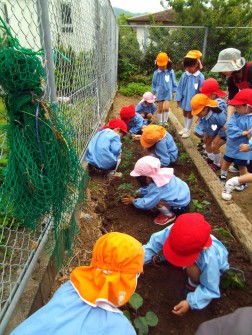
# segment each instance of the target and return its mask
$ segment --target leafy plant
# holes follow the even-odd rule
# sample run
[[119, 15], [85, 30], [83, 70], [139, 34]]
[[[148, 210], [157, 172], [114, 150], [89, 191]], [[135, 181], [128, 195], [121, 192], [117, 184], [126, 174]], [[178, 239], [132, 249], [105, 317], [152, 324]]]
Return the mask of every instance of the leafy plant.
[[192, 164], [192, 161], [188, 154], [184, 152], [183, 152], [179, 155], [178, 159], [178, 163], [183, 164]]
[[196, 199], [192, 199], [192, 204], [190, 206], [189, 211], [190, 213], [195, 212], [200, 212], [200, 213], [204, 212], [204, 211], [209, 204], [210, 206], [210, 202], [209, 202], [205, 200], [204, 200], [200, 202], [200, 201]]
[[189, 185], [191, 186], [197, 183], [197, 179], [193, 172], [191, 172], [187, 180]]
[[216, 228], [212, 229], [213, 233], [214, 231], [217, 232], [217, 231], [221, 233], [222, 236], [228, 236], [232, 238], [233, 239], [235, 239], [231, 232], [228, 230], [221, 227], [220, 228]]
[[136, 83], [132, 82], [134, 83], [129, 83], [128, 85], [124, 86], [120, 86], [119, 91], [122, 94], [126, 96], [141, 95], [148, 91], [151, 91], [151, 87], [148, 85], [147, 85], [140, 83]]
[[223, 289], [230, 288], [230, 287], [244, 289], [245, 287], [245, 278], [244, 273], [242, 270], [233, 268], [230, 268], [228, 271], [227, 270], [223, 276], [221, 285]]
[[122, 183], [118, 188], [115, 194], [115, 198], [119, 199], [124, 196], [135, 195], [134, 185], [130, 183]]
[[128, 310], [123, 311], [123, 313], [129, 320], [134, 326], [137, 331], [138, 331], [138, 335], [142, 335], [150, 333], [149, 332], [149, 327], [153, 327], [157, 326], [158, 322], [158, 318], [156, 314], [154, 312], [150, 311], [149, 311], [143, 316], [138, 315], [138, 310], [143, 304], [143, 299], [138, 293], [134, 293], [128, 303], [131, 308], [133, 311], [132, 312]]

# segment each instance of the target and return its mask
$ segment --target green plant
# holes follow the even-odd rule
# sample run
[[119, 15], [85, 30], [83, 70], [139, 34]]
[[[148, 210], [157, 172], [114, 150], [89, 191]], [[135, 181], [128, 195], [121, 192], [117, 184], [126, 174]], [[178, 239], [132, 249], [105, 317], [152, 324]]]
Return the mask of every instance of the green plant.
[[204, 211], [209, 204], [210, 206], [210, 202], [209, 202], [205, 200], [204, 200], [200, 202], [200, 201], [196, 199], [192, 199], [192, 204], [190, 206], [189, 211], [190, 213], [195, 212], [200, 212], [200, 213], [204, 212]]
[[189, 185], [191, 186], [197, 183], [197, 179], [193, 172], [191, 172], [187, 180]]
[[147, 85], [140, 83], [129, 83], [128, 85], [124, 86], [120, 86], [119, 91], [122, 94], [126, 96], [141, 95], [148, 91], [151, 91], [151, 87], [148, 85]]
[[183, 152], [179, 155], [178, 159], [178, 163], [183, 164], [192, 164], [192, 161], [188, 154], [184, 152]]
[[143, 299], [138, 293], [134, 293], [128, 303], [131, 308], [134, 311], [127, 310], [123, 311], [123, 313], [129, 320], [134, 326], [138, 333], [138, 335], [142, 335], [150, 333], [149, 332], [149, 326], [153, 327], [157, 326], [158, 322], [158, 318], [156, 314], [154, 312], [150, 311], [149, 311], [143, 316], [138, 315], [138, 310], [143, 304]]
[[129, 183], [121, 183], [123, 184], [119, 185], [117, 191], [115, 193], [115, 198], [119, 199], [123, 197], [124, 196], [135, 195], [134, 186], [133, 184]]
[[220, 228], [216, 228], [212, 229], [212, 232], [218, 232], [216, 231], [221, 232], [219, 233], [223, 236], [228, 236], [235, 240], [234, 236], [232, 235], [230, 231], [221, 227]]
[[230, 268], [229, 270], [224, 273], [221, 284], [222, 288], [226, 289], [227, 288], [231, 288], [229, 287], [244, 289], [245, 287], [245, 278], [244, 273], [242, 270], [233, 268]]

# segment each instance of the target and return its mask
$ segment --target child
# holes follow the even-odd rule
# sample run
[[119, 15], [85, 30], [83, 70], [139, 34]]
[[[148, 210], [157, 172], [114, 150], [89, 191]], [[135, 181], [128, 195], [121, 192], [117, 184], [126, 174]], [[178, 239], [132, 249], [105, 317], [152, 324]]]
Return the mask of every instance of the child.
[[215, 171], [220, 170], [220, 166], [221, 156], [219, 148], [212, 149], [212, 144], [215, 138], [220, 134], [219, 137], [224, 136], [222, 128], [226, 122], [226, 110], [221, 110], [219, 107], [219, 102], [216, 100], [212, 100], [204, 94], [200, 93], [194, 96], [191, 101], [192, 115], [195, 116], [197, 115], [200, 118], [198, 123], [194, 129], [194, 133], [197, 137], [202, 138], [206, 146], [207, 158], [207, 162], [210, 163], [210, 167]]
[[136, 135], [141, 133], [142, 132], [142, 128], [143, 126], [147, 126], [147, 123], [141, 115], [135, 112], [135, 106], [133, 105], [131, 105], [126, 107], [126, 106], [121, 108], [120, 112], [120, 116], [122, 120], [126, 123], [128, 130], [130, 134], [134, 134]]
[[127, 335], [136, 335], [134, 328], [128, 320], [118, 308], [127, 303], [136, 289], [138, 275], [143, 271], [144, 251], [142, 245], [134, 238], [126, 234], [115, 232], [105, 234], [99, 238], [94, 246], [91, 265], [78, 267], [70, 274], [70, 281], [68, 281], [60, 287], [49, 302], [17, 327], [11, 334], [14, 335], [67, 335], [71, 334], [80, 335], [88, 334]]
[[156, 125], [149, 125], [144, 129], [142, 134], [140, 138], [140, 142], [143, 147], [148, 149], [148, 151], [158, 158], [159, 158], [161, 163], [161, 167], [166, 167], [173, 163], [177, 161], [178, 155], [178, 149], [174, 141], [172, 136], [166, 131], [164, 127]]
[[116, 171], [120, 163], [121, 159], [120, 160], [122, 150], [121, 147], [122, 147], [121, 138], [127, 134], [127, 126], [122, 120], [118, 119], [111, 119], [108, 125], [102, 128], [106, 128], [99, 132], [93, 137], [88, 146], [86, 155], [84, 159], [89, 163], [89, 170], [92, 171], [92, 167], [94, 167], [105, 171], [109, 171], [109, 176], [113, 178], [122, 178], [122, 173]]
[[156, 207], [161, 213], [154, 219], [154, 223], [160, 225], [164, 225], [175, 220], [177, 214], [177, 216], [188, 211], [190, 200], [190, 191], [188, 185], [183, 181], [175, 176], [173, 168], [160, 168], [160, 159], [150, 156], [145, 156], [138, 160], [135, 165], [134, 169], [130, 174], [131, 176], [136, 177], [141, 187], [138, 191], [138, 194], [143, 197], [135, 199], [132, 195], [128, 198], [123, 198], [122, 201], [125, 204], [132, 204], [137, 208], [149, 210]]
[[170, 101], [177, 88], [177, 84], [175, 74], [172, 68], [172, 63], [168, 55], [164, 52], [160, 52], [157, 56], [156, 60], [156, 64], [159, 68], [154, 72], [152, 82], [152, 92], [156, 95], [156, 99], [158, 103], [158, 121], [160, 125], [168, 126], [168, 114], [170, 106]]
[[145, 264], [150, 263], [157, 253], [159, 255], [162, 250], [164, 256], [167, 261], [176, 266], [185, 268], [188, 278], [188, 283], [184, 292], [185, 296], [185, 300], [180, 301], [172, 310], [175, 315], [182, 316], [190, 309], [202, 309], [208, 305], [212, 299], [220, 297], [219, 283], [220, 281], [220, 275], [229, 269], [228, 258], [228, 253], [223, 244], [212, 235], [210, 235], [211, 227], [205, 219], [203, 215], [199, 213], [187, 213], [178, 217], [173, 225], [171, 225], [161, 231], [153, 234], [147, 244], [143, 246], [145, 251]]
[[144, 92], [143, 98], [137, 105], [135, 110], [138, 113], [146, 120], [148, 124], [151, 123], [153, 114], [156, 112], [155, 98], [153, 94], [150, 92], [146, 92], [145, 94]]
[[177, 108], [181, 107], [183, 111], [184, 121], [184, 129], [178, 133], [184, 138], [188, 138], [190, 135], [190, 129], [193, 121], [193, 117], [191, 113], [191, 108], [190, 101], [194, 95], [200, 92], [199, 90], [202, 85], [204, 81], [204, 75], [199, 71], [202, 69], [202, 65], [200, 59], [202, 55], [200, 51], [196, 50], [190, 50], [184, 58], [184, 65], [185, 71], [182, 75], [179, 82], [175, 98], [175, 101], [177, 101]]
[[[243, 147], [251, 142], [249, 139], [251, 138], [252, 130], [252, 89], [243, 89], [237, 93], [233, 99], [229, 101], [230, 105], [235, 107], [235, 112], [230, 118], [227, 123], [227, 131], [226, 129], [227, 137], [226, 148], [222, 163], [220, 180], [225, 183], [226, 181], [228, 170], [232, 162], [238, 166], [241, 175], [247, 174], [247, 164], [251, 157], [251, 153], [248, 151], [243, 151]], [[247, 187], [247, 183], [234, 187], [238, 191], [242, 191]]]
[[222, 198], [225, 200], [231, 200], [232, 198], [232, 191], [238, 186], [244, 185], [244, 184], [248, 183], [252, 183], [252, 173], [247, 173], [249, 174], [245, 174], [239, 177], [234, 177], [230, 179], [226, 182], [224, 190], [222, 193]]

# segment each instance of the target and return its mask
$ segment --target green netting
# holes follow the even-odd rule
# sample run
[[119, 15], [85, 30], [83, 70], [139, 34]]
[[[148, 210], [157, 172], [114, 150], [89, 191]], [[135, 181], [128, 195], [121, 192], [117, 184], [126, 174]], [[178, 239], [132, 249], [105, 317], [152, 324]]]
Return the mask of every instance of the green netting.
[[72, 216], [73, 210], [76, 205], [84, 195], [85, 187], [88, 177], [81, 165], [72, 143], [74, 139], [74, 132], [70, 125], [69, 120], [65, 120], [64, 116], [58, 106], [47, 102], [44, 97], [45, 72], [42, 65], [41, 52], [37, 53], [29, 49], [21, 47], [17, 39], [13, 37], [11, 33], [0, 17], [2, 33], [0, 37], [0, 84], [4, 92], [3, 98], [6, 106], [8, 123], [5, 127], [9, 152], [7, 166], [4, 172], [5, 177], [1, 189], [1, 211], [6, 213], [11, 211], [13, 216], [25, 227], [31, 229], [37, 229], [39, 225], [44, 224], [48, 218], [53, 217], [53, 227], [54, 241], [51, 247], [56, 247], [56, 258], [61, 257], [65, 249], [71, 249], [71, 242], [77, 228]]

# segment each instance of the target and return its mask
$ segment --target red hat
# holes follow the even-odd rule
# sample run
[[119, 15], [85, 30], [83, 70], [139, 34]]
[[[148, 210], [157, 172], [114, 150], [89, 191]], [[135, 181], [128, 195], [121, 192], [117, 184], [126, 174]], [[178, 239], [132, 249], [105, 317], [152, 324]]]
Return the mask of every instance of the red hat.
[[109, 121], [108, 128], [112, 129], [117, 128], [118, 128], [125, 133], [129, 133], [127, 131], [127, 127], [126, 123], [122, 120], [115, 118], [116, 119], [112, 119]]
[[210, 94], [216, 93], [219, 97], [223, 97], [227, 95], [227, 93], [221, 90], [219, 86], [219, 84], [216, 79], [212, 78], [209, 78], [204, 81], [202, 86], [199, 91], [207, 96], [212, 95]]
[[212, 240], [210, 235], [211, 227], [202, 214], [198, 213], [187, 213], [179, 216], [172, 227], [170, 233], [165, 242], [163, 248], [163, 252], [166, 259], [175, 266], [184, 267], [192, 265], [196, 261], [204, 247], [210, 247], [212, 244]]
[[121, 108], [120, 112], [120, 116], [121, 118], [126, 124], [129, 123], [131, 117], [132, 117], [136, 115], [135, 110], [135, 106], [133, 105], [131, 105], [126, 107], [126, 106]]
[[245, 104], [252, 106], [252, 90], [251, 88], [247, 88], [240, 91], [235, 95], [233, 99], [232, 99], [227, 103], [230, 105], [247, 105]]

